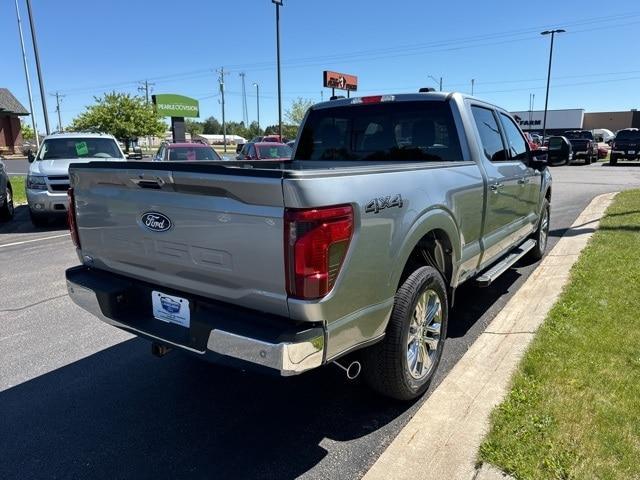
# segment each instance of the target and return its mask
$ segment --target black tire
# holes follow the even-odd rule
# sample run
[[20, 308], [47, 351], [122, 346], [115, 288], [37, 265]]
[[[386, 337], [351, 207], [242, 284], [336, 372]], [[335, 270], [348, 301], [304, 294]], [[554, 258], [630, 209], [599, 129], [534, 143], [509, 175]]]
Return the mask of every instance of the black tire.
[[7, 221], [12, 219], [15, 211], [13, 199], [12, 188], [8, 180], [7, 179], [5, 195], [5, 200], [0, 208], [0, 221]]
[[[363, 351], [363, 375], [368, 385], [382, 395], [404, 401], [412, 400], [420, 396], [427, 390], [440, 361], [446, 335], [448, 319], [448, 299], [446, 285], [441, 274], [434, 267], [426, 266], [415, 270], [404, 282], [396, 292], [393, 309], [384, 340]], [[429, 362], [416, 362], [416, 366], [430, 364], [419, 379], [411, 373], [408, 357], [410, 350], [415, 351], [417, 356], [418, 350], [411, 350], [409, 343], [409, 332], [414, 328], [412, 324], [418, 302], [425, 294], [434, 299], [431, 311], [435, 311], [431, 325], [438, 325], [437, 345], [435, 349], [427, 348], [421, 351], [427, 355]], [[431, 315], [425, 314], [425, 320], [420, 331], [411, 331], [416, 338], [426, 339], [429, 334], [431, 343], [437, 339], [435, 333], [424, 326]], [[415, 340], [415, 345], [429, 342]], [[430, 302], [425, 308], [425, 312], [429, 311]], [[433, 295], [437, 296], [438, 305]]]
[[586, 157], [585, 158], [585, 165], [590, 165], [592, 161], [592, 155], [590, 154]]
[[34, 212], [30, 210], [30, 219], [34, 227], [41, 228], [46, 227], [49, 225], [49, 221], [47, 217], [43, 214], [35, 213]]
[[612, 155], [610, 157], [609, 164], [613, 166], [617, 165], [618, 158]]
[[[537, 241], [535, 247], [531, 250], [530, 250], [528, 255], [531, 260], [538, 261], [544, 256], [548, 242], [548, 236], [550, 221], [550, 205], [547, 199], [545, 198], [542, 206], [540, 220], [537, 228], [532, 237]], [[545, 219], [545, 214], [546, 216], [546, 222]]]

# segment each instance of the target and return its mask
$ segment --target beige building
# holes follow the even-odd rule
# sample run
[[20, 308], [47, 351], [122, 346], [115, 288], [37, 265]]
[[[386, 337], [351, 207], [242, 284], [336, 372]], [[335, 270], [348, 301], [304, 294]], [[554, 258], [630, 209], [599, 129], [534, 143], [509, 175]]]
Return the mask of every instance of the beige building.
[[636, 128], [640, 128], [640, 112], [634, 109], [629, 111], [609, 112], [585, 112], [582, 128], [586, 130], [599, 129], [608, 129], [614, 132], [624, 128], [628, 128], [632, 127]]

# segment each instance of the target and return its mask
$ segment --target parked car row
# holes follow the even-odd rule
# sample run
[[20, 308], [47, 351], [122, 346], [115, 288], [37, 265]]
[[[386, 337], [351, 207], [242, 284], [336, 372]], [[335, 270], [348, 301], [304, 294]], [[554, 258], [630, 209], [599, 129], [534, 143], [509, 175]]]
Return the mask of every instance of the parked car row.
[[0, 221], [6, 221], [12, 219], [14, 214], [13, 191], [12, 186], [2, 157], [0, 157]]

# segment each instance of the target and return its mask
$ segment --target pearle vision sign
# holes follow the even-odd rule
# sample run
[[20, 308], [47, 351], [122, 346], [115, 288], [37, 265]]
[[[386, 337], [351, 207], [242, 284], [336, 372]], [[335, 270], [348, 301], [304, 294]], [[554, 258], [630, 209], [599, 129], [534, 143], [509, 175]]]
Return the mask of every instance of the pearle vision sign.
[[158, 94], [152, 96], [154, 107], [157, 113], [162, 116], [169, 117], [199, 117], [199, 104], [198, 100], [185, 96], [174, 94]]

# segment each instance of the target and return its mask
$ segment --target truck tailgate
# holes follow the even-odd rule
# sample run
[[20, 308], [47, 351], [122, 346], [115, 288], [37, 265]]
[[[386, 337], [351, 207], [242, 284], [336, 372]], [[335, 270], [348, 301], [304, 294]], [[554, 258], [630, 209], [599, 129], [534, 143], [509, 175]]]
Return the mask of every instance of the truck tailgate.
[[283, 199], [281, 174], [276, 170], [265, 175], [245, 169], [214, 167], [208, 169], [172, 164], [137, 163], [123, 166], [101, 164], [73, 165], [70, 171], [76, 202], [78, 229], [83, 260], [95, 267], [136, 278], [170, 289], [198, 295], [280, 315], [288, 315], [285, 285], [283, 239]]

